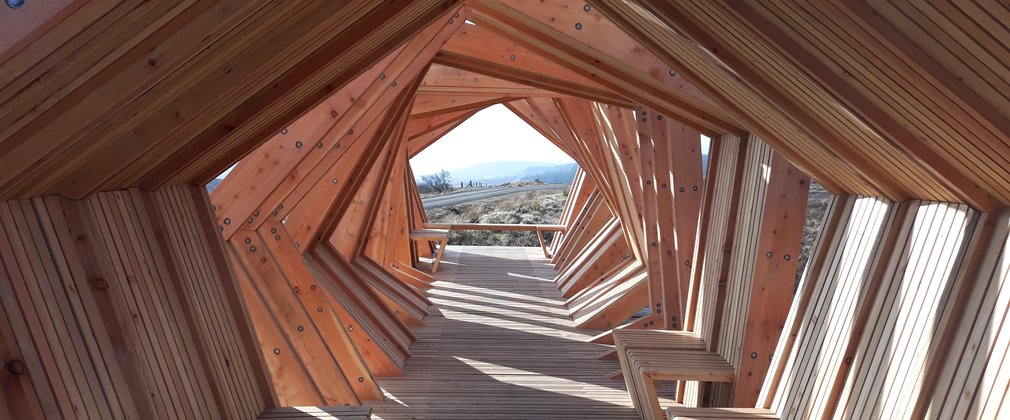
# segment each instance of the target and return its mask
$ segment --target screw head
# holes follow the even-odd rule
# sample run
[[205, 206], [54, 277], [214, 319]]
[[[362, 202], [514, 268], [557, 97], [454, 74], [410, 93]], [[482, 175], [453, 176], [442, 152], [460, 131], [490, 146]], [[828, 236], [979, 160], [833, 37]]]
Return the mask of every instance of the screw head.
[[576, 23], [575, 25], [575, 29], [577, 30], [581, 30], [583, 25], [580, 23]]
[[323, 312], [323, 308], [320, 306], [321, 307], [317, 307], [317, 312]]
[[281, 131], [281, 134], [286, 135], [288, 133], [288, 129], [287, 128], [283, 128]]
[[231, 219], [229, 218], [225, 218], [223, 222], [224, 222], [225, 225], [230, 225], [231, 223]]
[[[16, 359], [7, 363], [4, 367], [5, 370], [14, 375], [22, 375], [26, 372], [27, 368], [25, 363], [21, 359]], [[15, 6], [11, 8], [16, 8]], [[10, 3], [10, 0], [7, 1]]]
[[273, 352], [275, 355], [279, 355], [281, 351], [279, 348], [275, 348], [273, 351]]
[[304, 331], [304, 326], [300, 325], [298, 325], [297, 328], [298, 331], [300, 332]]
[[756, 359], [758, 355], [758, 353], [756, 352], [752, 352], [750, 355], [752, 359]]
[[515, 61], [516, 59], [516, 55], [512, 54], [514, 55], [510, 55], [510, 61]]
[[583, 6], [583, 10], [586, 12], [589, 12], [591, 8], [591, 7], [588, 3]]
[[244, 240], [244, 241], [246, 244], [250, 244], [251, 242], [251, 238], [247, 237]]
[[773, 254], [773, 252], [771, 251], [767, 251], [769, 252], [765, 252], [767, 253], [765, 254], [767, 258], [772, 258]]
[[303, 144], [301, 141], [296, 141], [295, 144], [296, 148], [301, 148]]
[[256, 251], [256, 247], [254, 246], [250, 246], [249, 248], [250, 252], [251, 252], [255, 253]]

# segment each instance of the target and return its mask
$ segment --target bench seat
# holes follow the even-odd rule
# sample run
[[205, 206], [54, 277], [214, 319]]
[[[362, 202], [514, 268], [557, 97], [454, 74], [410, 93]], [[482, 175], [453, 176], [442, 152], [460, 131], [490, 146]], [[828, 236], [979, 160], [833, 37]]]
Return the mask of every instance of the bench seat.
[[664, 419], [662, 408], [658, 405], [657, 382], [666, 381], [732, 382], [735, 378], [735, 368], [718, 354], [705, 351], [693, 350], [641, 349], [630, 348], [618, 354], [622, 360], [622, 367], [626, 367], [624, 372], [627, 385], [636, 409], [644, 419]]
[[768, 409], [754, 408], [700, 408], [678, 407], [670, 407], [666, 410], [669, 420], [714, 420], [718, 419], [733, 420], [759, 420], [777, 419], [781, 418], [772, 411]]
[[430, 241], [439, 243], [437, 252], [431, 266], [431, 273], [435, 273], [443, 255], [447, 244], [449, 234], [449, 230], [443, 229], [424, 229], [416, 229], [411, 231], [409, 236], [411, 241]]

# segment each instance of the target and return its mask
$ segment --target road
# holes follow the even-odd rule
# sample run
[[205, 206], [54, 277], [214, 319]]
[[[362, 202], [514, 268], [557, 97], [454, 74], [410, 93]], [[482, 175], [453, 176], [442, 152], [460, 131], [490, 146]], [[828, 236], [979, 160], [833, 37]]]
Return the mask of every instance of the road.
[[444, 195], [428, 197], [423, 199], [424, 208], [428, 209], [453, 205], [520, 192], [524, 192], [542, 190], [568, 189], [568, 185], [556, 184], [546, 184], [544, 185], [535, 185], [516, 187], [495, 187], [471, 190]]

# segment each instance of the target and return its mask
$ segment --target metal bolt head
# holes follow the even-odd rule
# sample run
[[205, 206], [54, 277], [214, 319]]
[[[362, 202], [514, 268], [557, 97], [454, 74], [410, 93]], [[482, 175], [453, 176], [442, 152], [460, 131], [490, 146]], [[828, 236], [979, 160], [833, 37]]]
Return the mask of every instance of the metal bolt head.
[[320, 149], [324, 148], [323, 147], [323, 143], [322, 142], [318, 142], [320, 143], [317, 143], [316, 147]]
[[273, 351], [273, 352], [275, 355], [279, 355], [281, 351], [279, 348], [275, 348]]
[[288, 129], [287, 128], [283, 128], [281, 131], [281, 135], [282, 134], [286, 135], [288, 133]]
[[297, 148], [301, 148], [303, 144], [301, 141], [296, 141], [295, 143], [295, 147]]
[[758, 355], [758, 353], [756, 352], [752, 352], [750, 355], [752, 359], [756, 359]]
[[586, 12], [589, 12], [591, 8], [591, 6], [587, 3], [583, 6], [583, 10]]
[[512, 54], [514, 55], [510, 55], [510, 61], [515, 61], [516, 59], [516, 55]]
[[364, 378], [362, 377], [358, 377], [358, 382], [364, 382]]
[[297, 328], [298, 331], [300, 332], [304, 331], [304, 326], [300, 325], [298, 325]]
[[279, 241], [281, 240], [281, 236], [280, 235], [276, 235], [275, 238], [275, 240]]
[[583, 26], [581, 23], [576, 23], [575, 25], [575, 29], [577, 30], [581, 30]]
[[225, 218], [223, 222], [226, 225], [230, 225], [231, 223], [231, 219], [229, 218]]
[[791, 255], [789, 254], [785, 254], [783, 258], [784, 258], [785, 261], [790, 261], [791, 259]]
[[765, 252], [767, 253], [765, 254], [767, 258], [772, 258], [773, 254], [773, 252], [771, 251], [767, 251], [769, 252]]
[[256, 247], [254, 246], [250, 246], [249, 248], [250, 252], [251, 252], [255, 253], [256, 251]]
[[273, 233], [277, 233], [277, 229], [275, 228], [271, 228], [270, 232]]
[[331, 180], [332, 185], [333, 184], [337, 184], [337, 178], [336, 180], [335, 178]]
[[251, 239], [252, 238], [246, 237], [244, 240], [244, 241], [246, 244], [250, 244], [252, 242]]
[[[14, 359], [7, 363], [4, 367], [5, 370], [14, 375], [23, 375], [27, 369], [26, 364], [22, 360], [18, 359]], [[8, 0], [9, 4], [10, 0]]]
[[317, 307], [317, 312], [323, 312], [323, 308], [320, 306], [321, 307]]

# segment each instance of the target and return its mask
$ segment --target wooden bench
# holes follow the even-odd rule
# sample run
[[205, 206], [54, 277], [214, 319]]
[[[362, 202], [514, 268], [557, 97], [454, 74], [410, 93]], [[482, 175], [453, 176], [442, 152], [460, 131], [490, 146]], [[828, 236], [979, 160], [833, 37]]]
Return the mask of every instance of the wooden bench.
[[436, 255], [431, 266], [431, 273], [435, 273], [442, 257], [443, 256], [448, 239], [449, 230], [445, 229], [425, 228], [411, 231], [410, 236], [410, 241], [427, 241], [439, 243]]
[[467, 223], [424, 223], [423, 228], [428, 229], [461, 230], [505, 231], [509, 232], [520, 231], [536, 232], [537, 234], [540, 246], [544, 254], [545, 258], [551, 258], [546, 245], [544, 237], [544, 232], [564, 232], [566, 228], [565, 225], [545, 225], [523, 224], [489, 224]]
[[656, 383], [662, 381], [734, 382], [737, 369], [718, 354], [705, 351], [687, 350], [672, 351], [667, 349], [660, 350], [648, 349], [628, 349], [624, 354], [628, 368], [625, 372], [626, 382], [634, 385], [628, 385], [632, 400], [643, 419], [652, 420], [662, 420], [665, 416], [659, 404]]
[[700, 408], [678, 407], [670, 407], [666, 410], [667, 416], [670, 420], [709, 420], [724, 419], [729, 420], [734, 419], [746, 420], [779, 419], [780, 417], [772, 411], [768, 409], [756, 408]]
[[269, 408], [263, 411], [257, 418], [259, 420], [306, 420], [310, 419], [319, 420], [364, 420], [371, 419], [371, 408], [360, 406], [353, 407], [345, 406], [303, 406], [301, 407], [291, 407]]

